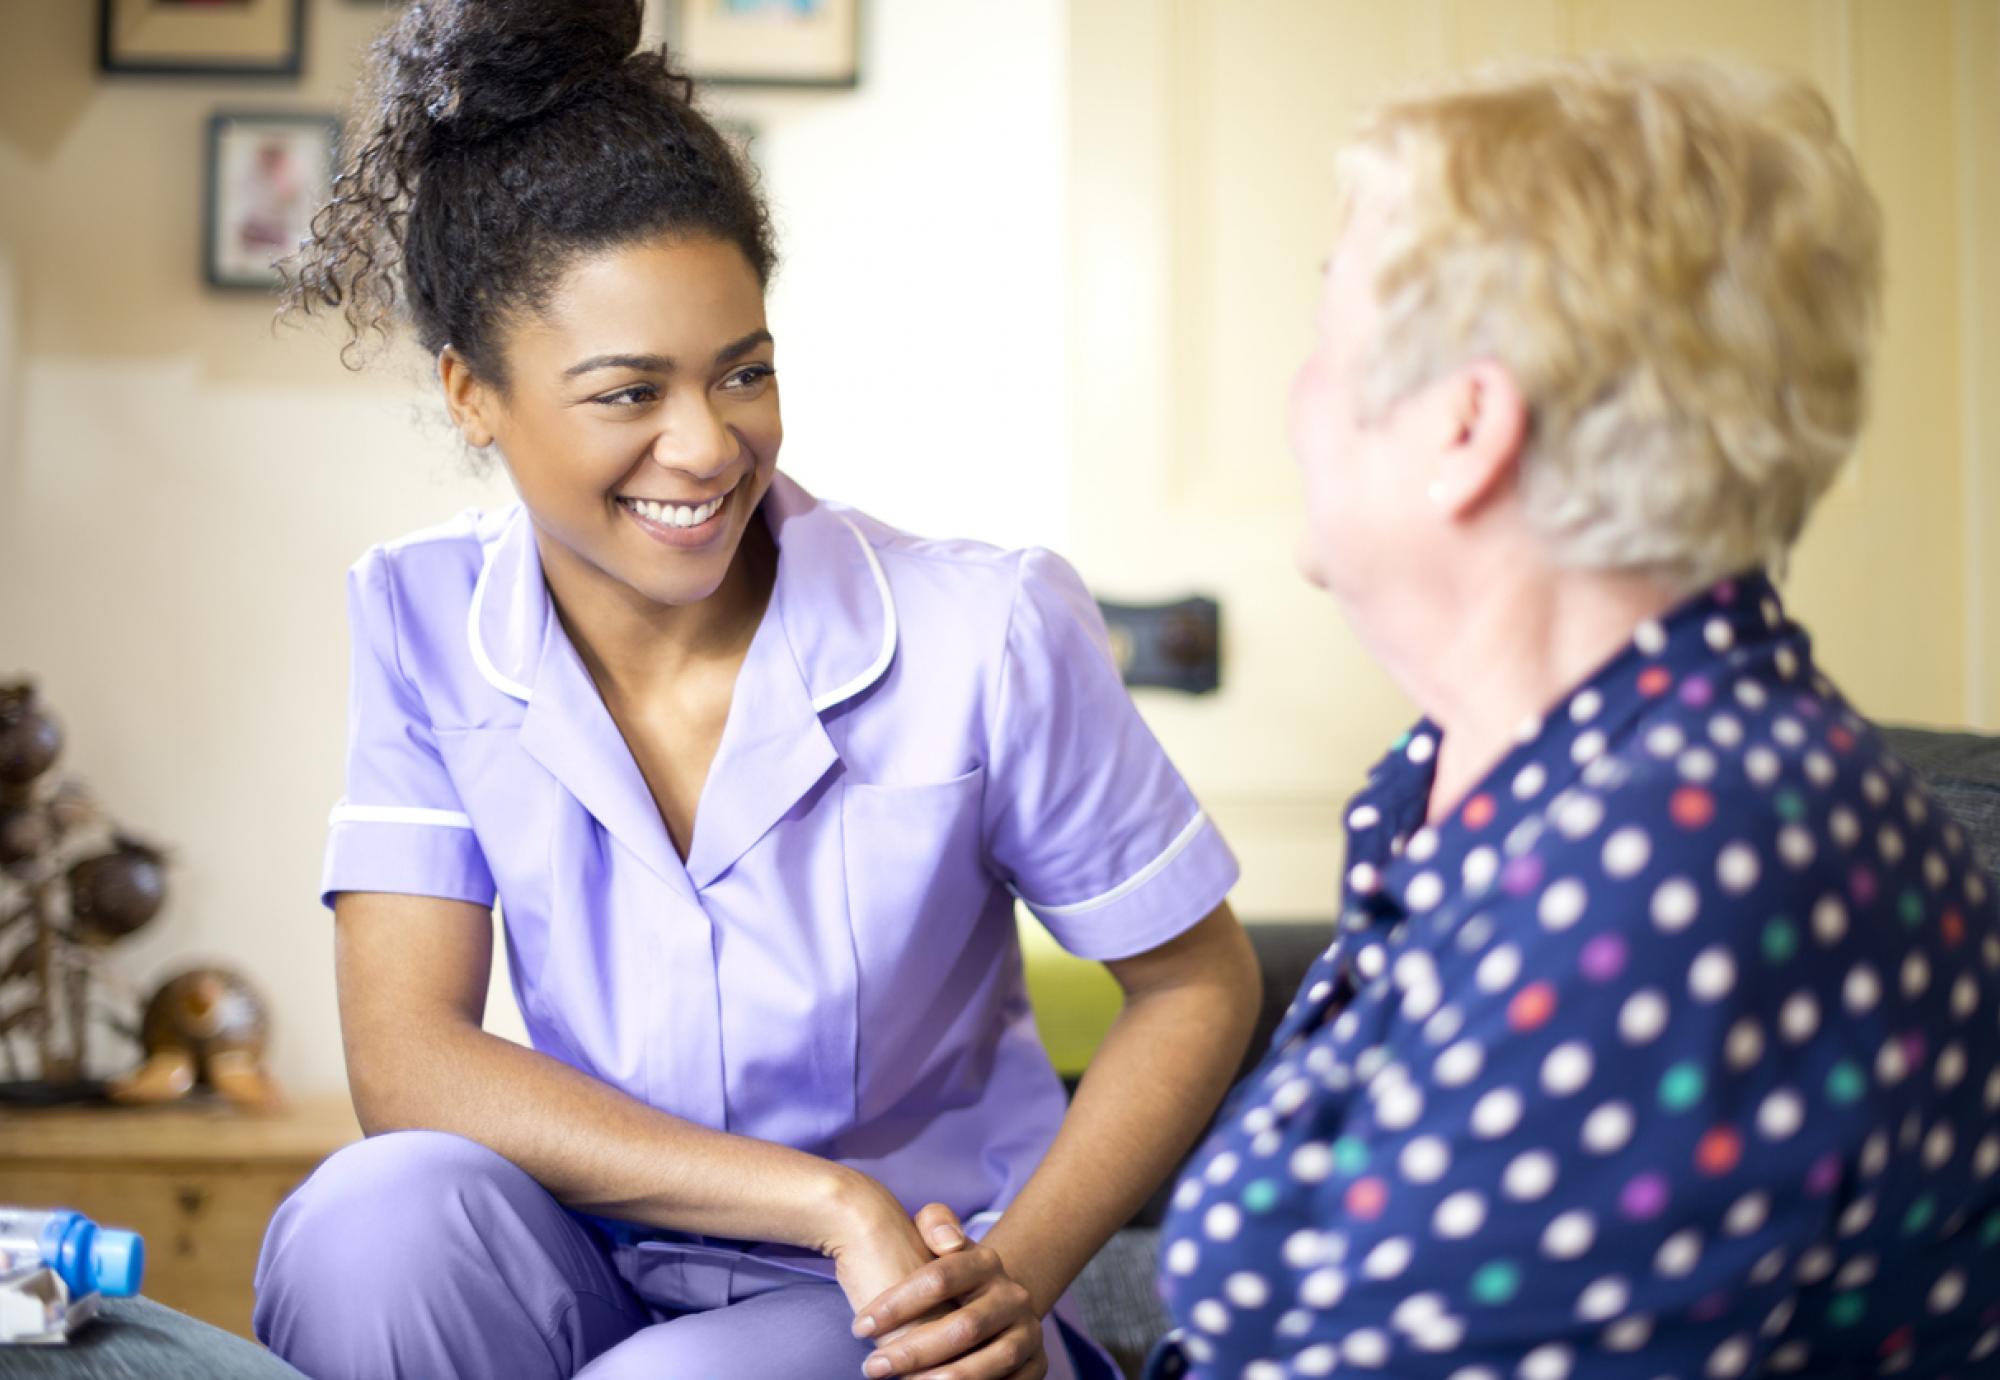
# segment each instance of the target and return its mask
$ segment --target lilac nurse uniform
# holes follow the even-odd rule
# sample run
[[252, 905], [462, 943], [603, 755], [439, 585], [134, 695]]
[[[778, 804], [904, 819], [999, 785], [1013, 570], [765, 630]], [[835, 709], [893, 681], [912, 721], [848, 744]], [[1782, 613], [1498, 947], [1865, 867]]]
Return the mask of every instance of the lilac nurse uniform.
[[[551, 603], [525, 510], [480, 512], [369, 552], [351, 573], [354, 669], [347, 793], [334, 812], [323, 890], [404, 893], [501, 906], [518, 1004], [535, 1048], [675, 1117], [835, 1159], [877, 1177], [910, 1210], [941, 1200], [982, 1232], [1019, 1192], [1055, 1136], [1066, 1102], [1031, 1022], [1015, 934], [1017, 896], [1072, 953], [1102, 961], [1146, 952], [1188, 929], [1221, 902], [1238, 874], [1230, 852], [1137, 714], [1113, 666], [1096, 608], [1071, 568], [1048, 552], [918, 540], [810, 495], [781, 473], [761, 506], [780, 550], [775, 589], [742, 668], [685, 863]], [[275, 1217], [259, 1268], [258, 1336], [312, 1376], [809, 1376], [857, 1374], [866, 1352], [824, 1258], [775, 1244], [710, 1239], [569, 1213], [520, 1170], [481, 1146], [437, 1133], [392, 1133], [336, 1154]], [[1052, 1376], [1110, 1374], [1063, 1307], [1047, 1324]]]

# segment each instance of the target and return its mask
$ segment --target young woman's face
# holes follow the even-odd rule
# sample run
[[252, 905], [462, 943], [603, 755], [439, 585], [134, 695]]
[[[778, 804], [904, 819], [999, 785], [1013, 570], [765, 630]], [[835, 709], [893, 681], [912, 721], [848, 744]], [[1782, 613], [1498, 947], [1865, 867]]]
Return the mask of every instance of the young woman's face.
[[740, 249], [726, 240], [704, 236], [663, 238], [612, 248], [580, 260], [558, 284], [545, 311], [515, 326], [505, 339], [509, 387], [480, 408], [537, 528], [552, 581], [571, 576], [622, 587], [660, 605], [686, 605], [705, 599], [720, 586], [775, 471], [782, 433], [773, 341], [766, 325], [762, 284]]

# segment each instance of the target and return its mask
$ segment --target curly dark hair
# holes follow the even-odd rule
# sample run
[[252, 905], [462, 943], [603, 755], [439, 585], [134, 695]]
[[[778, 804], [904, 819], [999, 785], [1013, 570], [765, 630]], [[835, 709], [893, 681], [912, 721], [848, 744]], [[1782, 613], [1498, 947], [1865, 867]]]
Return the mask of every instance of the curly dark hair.
[[342, 360], [358, 368], [365, 338], [385, 338], [404, 313], [426, 353], [454, 346], [478, 376], [505, 387], [499, 332], [509, 320], [545, 307], [550, 289], [578, 255], [666, 233], [708, 234], [736, 244], [763, 283], [776, 263], [771, 224], [753, 170], [692, 103], [692, 85], [661, 50], [641, 51], [641, 0], [415, 0], [374, 44], [359, 124], [370, 130], [347, 158], [299, 253], [286, 265], [285, 312], [343, 309], [348, 332]]

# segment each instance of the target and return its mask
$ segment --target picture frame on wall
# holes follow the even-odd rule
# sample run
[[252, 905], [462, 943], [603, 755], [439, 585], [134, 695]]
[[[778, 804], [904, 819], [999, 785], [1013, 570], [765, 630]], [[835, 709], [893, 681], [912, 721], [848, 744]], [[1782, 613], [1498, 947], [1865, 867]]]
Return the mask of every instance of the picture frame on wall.
[[700, 83], [743, 86], [853, 88], [860, 82], [861, 0], [648, 0], [649, 38], [667, 43], [677, 63]]
[[190, 77], [297, 77], [304, 66], [305, 0], [98, 0], [99, 67], [106, 73]]
[[207, 142], [203, 274], [212, 288], [272, 293], [283, 281], [274, 263], [292, 254], [309, 234], [312, 216], [328, 199], [338, 156], [339, 121], [333, 114], [284, 112], [219, 112], [210, 119]]

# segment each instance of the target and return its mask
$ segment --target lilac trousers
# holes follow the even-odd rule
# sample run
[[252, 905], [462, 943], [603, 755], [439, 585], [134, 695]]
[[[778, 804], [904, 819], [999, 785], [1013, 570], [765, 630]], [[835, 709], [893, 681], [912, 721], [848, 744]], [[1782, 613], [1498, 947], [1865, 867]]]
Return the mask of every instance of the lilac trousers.
[[[833, 1280], [779, 1259], [715, 1247], [619, 1242], [564, 1208], [524, 1171], [489, 1149], [458, 1137], [432, 1132], [402, 1132], [372, 1138], [337, 1152], [280, 1207], [267, 1234], [256, 1275], [255, 1333], [273, 1352], [315, 1380], [476, 1377], [480, 1380], [822, 1380], [858, 1376], [872, 1348], [850, 1336], [852, 1311]], [[1046, 1326], [1051, 1380], [1097, 1373], [1095, 1348], [1071, 1334], [1091, 1355], [1074, 1370], [1053, 1316]]]

